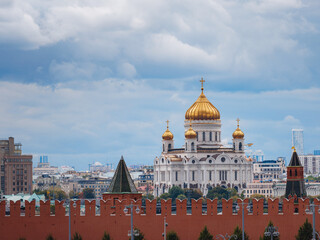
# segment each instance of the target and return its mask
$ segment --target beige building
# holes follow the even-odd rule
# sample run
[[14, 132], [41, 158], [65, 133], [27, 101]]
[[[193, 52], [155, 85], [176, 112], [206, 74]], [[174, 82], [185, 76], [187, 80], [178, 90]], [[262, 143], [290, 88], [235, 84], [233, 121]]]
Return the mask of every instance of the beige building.
[[32, 155], [22, 155], [22, 149], [21, 151], [22, 143], [14, 143], [14, 138], [10, 136], [8, 140], [0, 140], [0, 163], [1, 167], [0, 176], [0, 181], [1, 191], [6, 195], [21, 193], [27, 193], [31, 194], [32, 190]]
[[244, 195], [246, 198], [250, 198], [251, 196], [255, 194], [262, 195], [267, 198], [269, 197], [273, 197], [273, 183], [265, 183], [267, 182], [262, 183], [258, 182], [260, 183], [249, 183], [248, 182], [247, 187], [244, 191]]

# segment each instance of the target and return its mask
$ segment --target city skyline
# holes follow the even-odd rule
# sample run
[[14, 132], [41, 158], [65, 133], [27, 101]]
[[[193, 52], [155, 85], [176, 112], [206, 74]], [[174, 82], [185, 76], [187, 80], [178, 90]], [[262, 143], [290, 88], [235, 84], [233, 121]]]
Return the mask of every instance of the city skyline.
[[204, 87], [206, 96], [220, 112], [222, 125], [222, 142], [231, 142], [233, 132], [236, 128], [236, 119], [240, 117], [240, 125], [245, 135], [245, 143], [254, 143], [253, 149], [261, 149], [265, 154], [265, 159], [274, 159], [280, 156], [291, 157], [291, 129], [304, 128], [304, 146], [306, 154], [320, 148], [319, 140], [320, 126], [317, 120], [320, 116], [319, 45], [319, 1], [313, 0], [306, 1], [292, 0], [278, 2], [249, 0], [243, 3], [237, 1], [191, 2], [183, 4], [168, 2], [151, 5], [146, 1], [141, 1], [142, 8], [125, 1], [105, 3], [100, 1], [93, 1], [81, 3], [60, 1], [53, 3], [32, 0], [0, 3], [4, 12], [0, 37], [0, 90], [1, 138], [13, 137], [23, 144], [23, 152], [35, 156], [48, 155], [51, 165], [73, 165], [78, 170], [84, 170], [94, 161], [116, 163], [123, 154], [128, 164], [152, 164], [155, 157], [161, 154], [161, 136], [166, 128], [165, 120], [170, 120], [170, 129], [175, 136], [175, 146], [182, 146], [184, 141], [183, 121], [185, 112], [199, 96], [201, 76], [206, 80]]

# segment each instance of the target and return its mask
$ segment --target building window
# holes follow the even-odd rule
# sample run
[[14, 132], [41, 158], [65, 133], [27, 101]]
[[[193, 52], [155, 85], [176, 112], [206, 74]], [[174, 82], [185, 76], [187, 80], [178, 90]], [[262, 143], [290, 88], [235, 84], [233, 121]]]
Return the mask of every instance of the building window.
[[168, 144], [168, 150], [171, 150], [171, 144]]
[[215, 141], [218, 141], [218, 134], [219, 133], [215, 132]]
[[185, 149], [187, 152], [187, 143], [185, 143]]
[[209, 132], [209, 140], [212, 141], [212, 132]]
[[297, 170], [295, 168], [295, 176], [297, 176]]
[[177, 170], [175, 174], [176, 176], [175, 177], [177, 182], [178, 180], [178, 172]]
[[235, 171], [235, 179], [237, 182], [237, 171]]
[[192, 171], [192, 181], [195, 181], [195, 171]]
[[225, 160], [225, 157], [222, 157], [221, 160], [221, 162], [225, 162], [226, 158]]
[[194, 151], [195, 150], [194, 146], [194, 142], [192, 142], [191, 145], [191, 151]]
[[240, 141], [239, 145], [239, 149], [241, 152], [242, 148], [242, 143]]
[[205, 132], [203, 132], [202, 136], [203, 134], [203, 141], [207, 141], [205, 139]]
[[165, 150], [164, 144], [163, 143], [163, 153]]
[[213, 180], [212, 179], [212, 171], [209, 171], [209, 181]]
[[198, 132], [196, 132], [196, 137], [198, 142]]

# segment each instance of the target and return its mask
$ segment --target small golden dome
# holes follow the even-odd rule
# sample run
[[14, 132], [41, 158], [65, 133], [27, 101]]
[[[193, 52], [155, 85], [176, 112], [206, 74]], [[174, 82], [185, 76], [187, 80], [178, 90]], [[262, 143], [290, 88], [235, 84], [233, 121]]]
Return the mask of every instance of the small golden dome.
[[202, 91], [195, 103], [193, 103], [191, 107], [186, 111], [185, 118], [187, 120], [220, 120], [220, 113], [206, 97], [203, 92], [203, 82], [205, 82], [202, 78], [200, 81], [202, 85], [201, 90]]
[[239, 121], [241, 120], [237, 119], [238, 125], [237, 123], [237, 128], [232, 135], [234, 139], [242, 139], [244, 138], [244, 134], [239, 127]]
[[173, 135], [169, 129], [169, 122], [167, 119], [167, 129], [162, 136], [162, 139], [165, 140], [172, 140], [174, 136]]
[[191, 124], [190, 122], [190, 127], [185, 133], [185, 138], [190, 139], [196, 138], [197, 136], [196, 132], [192, 129]]

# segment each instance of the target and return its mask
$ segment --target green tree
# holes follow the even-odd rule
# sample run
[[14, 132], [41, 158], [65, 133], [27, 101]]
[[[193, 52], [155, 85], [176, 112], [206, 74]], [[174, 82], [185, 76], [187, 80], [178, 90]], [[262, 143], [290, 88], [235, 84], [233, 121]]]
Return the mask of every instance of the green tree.
[[[140, 230], [141, 229], [139, 229], [135, 227], [134, 230], [134, 231], [140, 233], [136, 236], [134, 236], [134, 240], [145, 240], [144, 235]], [[132, 238], [130, 236], [129, 240]]]
[[303, 225], [299, 228], [298, 235], [295, 236], [296, 240], [310, 240], [314, 237], [312, 235], [313, 231], [313, 228], [311, 222], [310, 224], [307, 218]]
[[[269, 227], [273, 227], [274, 226], [272, 222], [270, 221], [269, 220], [268, 226], [266, 228], [264, 232], [267, 232]], [[271, 236], [266, 237], [263, 233], [262, 240], [271, 240]], [[273, 240], [278, 240], [281, 238], [279, 236], [275, 236], [274, 235]]]
[[183, 194], [181, 194], [177, 196], [177, 199], [182, 200], [188, 198]]
[[71, 190], [69, 193], [69, 198], [72, 199], [78, 199], [79, 197], [79, 193], [74, 192], [76, 191]]
[[200, 232], [200, 236], [199, 236], [198, 240], [213, 240], [213, 235], [211, 235], [207, 228], [207, 226], [205, 226], [203, 230]]
[[72, 240], [82, 240], [82, 237], [81, 236], [77, 231], [73, 236]]
[[176, 232], [172, 231], [169, 231], [166, 236], [166, 240], [179, 240], [179, 238]]
[[47, 240], [55, 240], [52, 235], [53, 234], [49, 234], [46, 239]]
[[178, 186], [172, 186], [174, 187], [170, 188], [169, 193], [171, 199], [172, 197], [172, 201], [176, 201], [175, 200], [177, 197], [178, 196], [181, 194], [184, 194], [184, 192], [182, 188]]
[[104, 234], [102, 240], [111, 240], [111, 238], [109, 234], [109, 233], [104, 232]]
[[94, 199], [95, 197], [94, 189], [88, 188], [84, 188], [82, 192], [83, 192], [83, 198], [86, 199]]
[[164, 193], [160, 195], [160, 199], [165, 199], [166, 200], [170, 198], [170, 194], [168, 193]]
[[225, 188], [223, 188], [219, 186], [214, 188], [213, 188], [210, 190], [208, 192], [206, 196], [208, 198], [212, 200], [216, 198], [218, 198], [220, 200], [223, 198], [228, 199], [231, 195], [227, 189]]
[[[236, 237], [232, 237], [231, 240], [242, 240], [242, 229], [237, 226], [234, 230], [233, 235], [237, 236]], [[249, 238], [246, 232], [245, 231], [244, 236], [245, 240], [249, 240]]]
[[149, 194], [144, 195], [142, 198], [145, 199], [153, 200], [154, 199], [154, 195], [149, 193]]

